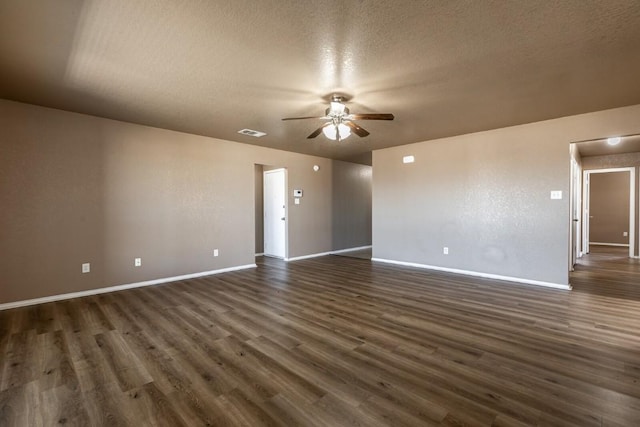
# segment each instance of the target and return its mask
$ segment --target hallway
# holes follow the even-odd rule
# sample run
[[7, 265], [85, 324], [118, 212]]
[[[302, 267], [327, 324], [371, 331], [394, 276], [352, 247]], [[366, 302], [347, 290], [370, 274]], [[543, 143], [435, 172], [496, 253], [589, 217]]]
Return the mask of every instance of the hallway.
[[614, 298], [640, 300], [640, 259], [633, 259], [628, 257], [628, 248], [622, 247], [596, 246], [592, 244], [590, 253], [577, 260], [575, 271], [570, 274], [570, 281], [575, 291], [582, 293], [593, 294]]

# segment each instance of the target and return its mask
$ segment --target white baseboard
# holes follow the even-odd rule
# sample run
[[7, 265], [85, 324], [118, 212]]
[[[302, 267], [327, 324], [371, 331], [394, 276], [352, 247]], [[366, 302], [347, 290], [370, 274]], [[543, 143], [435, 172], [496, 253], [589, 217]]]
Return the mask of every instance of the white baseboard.
[[319, 253], [312, 254], [288, 258], [283, 259], [288, 262], [289, 261], [294, 261], [325, 256], [330, 255], [347, 252], [372, 248], [372, 245], [363, 246], [344, 249]]
[[331, 254], [337, 254], [349, 252], [359, 250], [371, 249], [372, 247], [372, 245], [367, 245], [369, 246], [364, 246], [349, 248], [340, 250], [332, 251]]
[[264, 256], [264, 252], [262, 253], [256, 253], [255, 256]]
[[422, 264], [377, 258], [372, 258], [372, 261], [392, 264], [404, 266], [414, 267], [445, 272], [465, 275], [486, 278], [527, 284], [548, 287], [557, 289], [570, 290], [572, 289], [571, 285], [566, 285], [520, 278], [472, 271], [441, 267]]
[[605, 246], [624, 247], [629, 247], [629, 244], [621, 244], [613, 243], [595, 242], [589, 242], [589, 245], [601, 246]]
[[234, 271], [257, 267], [257, 264], [248, 264], [246, 265], [236, 266], [215, 270], [157, 279], [146, 281], [120, 285], [83, 291], [56, 295], [32, 299], [0, 304], [0, 311], [15, 308], [69, 299], [82, 297], [117, 291], [155, 285], [177, 281], [184, 280]]
[[321, 252], [323, 253], [318, 253], [300, 256], [289, 258], [285, 258], [284, 261], [294, 261], [306, 259], [319, 257], [323, 256], [330, 255], [333, 253], [331, 252]]

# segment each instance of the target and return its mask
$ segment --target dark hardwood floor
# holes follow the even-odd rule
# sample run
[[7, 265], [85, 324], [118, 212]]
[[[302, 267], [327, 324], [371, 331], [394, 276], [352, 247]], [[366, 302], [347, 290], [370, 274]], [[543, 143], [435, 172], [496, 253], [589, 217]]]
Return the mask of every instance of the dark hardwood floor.
[[170, 426], [257, 425], [341, 425], [600, 426], [640, 426], [640, 261], [594, 252], [580, 262], [572, 276], [573, 291], [569, 292], [380, 264], [360, 259], [332, 256], [288, 263], [261, 258], [257, 269], [0, 312], [0, 426], [105, 425], [165, 425]]

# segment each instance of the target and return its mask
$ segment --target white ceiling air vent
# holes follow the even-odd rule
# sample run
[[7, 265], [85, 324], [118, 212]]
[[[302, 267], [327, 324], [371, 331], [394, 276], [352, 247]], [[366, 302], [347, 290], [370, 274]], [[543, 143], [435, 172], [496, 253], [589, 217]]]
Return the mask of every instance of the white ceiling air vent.
[[249, 129], [243, 129], [237, 132], [240, 134], [256, 137], [261, 137], [267, 135], [265, 134], [267, 133]]

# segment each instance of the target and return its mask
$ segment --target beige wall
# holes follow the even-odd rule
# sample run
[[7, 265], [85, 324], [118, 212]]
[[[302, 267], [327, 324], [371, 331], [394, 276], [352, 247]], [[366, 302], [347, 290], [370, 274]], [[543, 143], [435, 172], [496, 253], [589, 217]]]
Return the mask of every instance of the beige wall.
[[589, 238], [591, 243], [629, 244], [629, 237], [624, 237], [623, 232], [629, 233], [629, 197], [630, 187], [629, 172], [611, 172], [609, 173], [595, 173], [590, 175], [589, 220]]
[[[373, 257], [563, 285], [568, 283], [570, 153], [569, 146], [571, 142], [615, 135], [634, 134], [640, 131], [640, 105], [622, 108], [413, 144], [373, 151]], [[551, 190], [562, 190], [563, 200], [550, 200]], [[415, 163], [403, 164], [401, 158], [406, 155], [415, 155]], [[449, 255], [443, 255], [443, 246], [449, 247]]]
[[[305, 188], [304, 204], [294, 207], [292, 193], [288, 193], [289, 213], [289, 258], [333, 250], [332, 207], [334, 179], [331, 160], [143, 126], [1, 100], [0, 105], [0, 233], [0, 303], [15, 301], [252, 264], [255, 252], [255, 164], [279, 165], [287, 168], [289, 188]], [[91, 274], [81, 274], [82, 262], [91, 262]], [[133, 267], [134, 257], [142, 257], [142, 267]], [[314, 163], [322, 167], [316, 174], [312, 169]], [[213, 257], [214, 248], [220, 249], [220, 257]]]
[[[372, 166], [356, 165], [336, 160], [333, 164], [332, 178], [333, 182], [333, 245], [335, 249], [344, 249], [371, 245], [371, 203], [372, 181]], [[351, 185], [342, 185], [347, 182]]]

